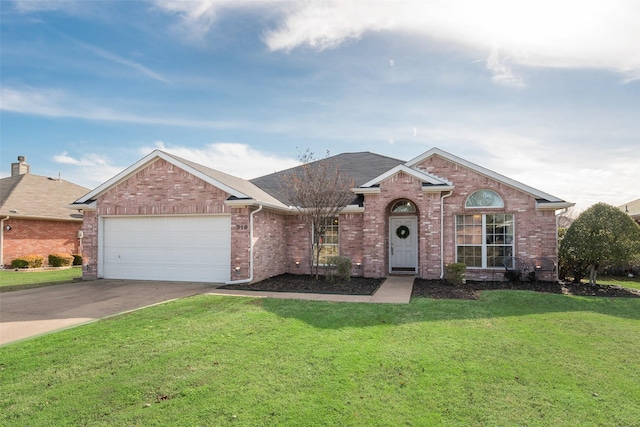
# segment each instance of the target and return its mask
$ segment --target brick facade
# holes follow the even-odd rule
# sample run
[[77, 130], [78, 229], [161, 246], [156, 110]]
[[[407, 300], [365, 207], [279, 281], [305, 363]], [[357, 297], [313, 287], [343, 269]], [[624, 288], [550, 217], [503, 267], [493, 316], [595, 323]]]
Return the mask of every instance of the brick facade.
[[25, 219], [10, 218], [4, 222], [4, 227], [11, 226], [10, 230], [3, 231], [3, 241], [4, 245], [2, 262], [6, 266], [10, 266], [11, 262], [19, 256], [30, 255], [39, 255], [43, 257], [46, 266], [48, 262], [48, 255], [55, 253], [80, 254], [79, 240], [76, 233], [82, 228], [82, 223], [77, 221], [32, 220]]
[[[418, 236], [416, 276], [429, 279], [442, 277], [442, 264], [455, 263], [455, 215], [470, 213], [506, 213], [515, 215], [515, 255], [528, 260], [542, 256], [556, 259], [556, 226], [554, 210], [536, 210], [536, 199], [529, 194], [450, 160], [434, 155], [417, 164], [417, 169], [453, 182], [453, 191], [425, 191], [422, 180], [401, 171], [379, 183], [379, 192], [366, 192], [362, 212], [341, 213], [339, 217], [339, 252], [353, 261], [353, 276], [382, 277], [389, 274], [389, 225], [392, 207], [398, 200], [408, 200], [415, 205]], [[230, 194], [165, 160], [159, 158], [98, 196], [95, 211], [85, 211], [83, 230], [85, 278], [97, 277], [99, 217], [123, 215], [191, 215], [228, 214], [231, 218], [231, 280], [244, 280], [250, 278], [251, 262], [251, 216], [253, 211], [253, 282], [287, 272], [297, 274], [310, 273], [310, 235], [298, 213], [270, 207], [259, 208], [258, 204], [240, 206], [226, 204]], [[476, 209], [464, 208], [469, 195], [480, 189], [494, 190], [505, 202], [504, 208]], [[467, 269], [467, 277], [477, 279], [502, 278], [503, 269]]]

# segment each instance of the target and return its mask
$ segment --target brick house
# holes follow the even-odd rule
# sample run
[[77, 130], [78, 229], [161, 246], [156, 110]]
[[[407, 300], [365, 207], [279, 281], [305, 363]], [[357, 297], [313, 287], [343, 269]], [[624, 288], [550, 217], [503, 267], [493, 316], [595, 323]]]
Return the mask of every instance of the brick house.
[[64, 180], [31, 174], [25, 157], [19, 155], [17, 163], [12, 163], [12, 176], [0, 179], [0, 258], [2, 266], [10, 266], [12, 260], [20, 256], [29, 255], [39, 255], [44, 257], [46, 265], [48, 254], [57, 253], [77, 254], [81, 252], [81, 239], [77, 236], [82, 227], [82, 213], [66, 208], [70, 203], [89, 191], [89, 189]]
[[[282, 177], [293, 169], [246, 181], [157, 150], [76, 201], [74, 206], [84, 211], [84, 239], [85, 277], [218, 282], [257, 281], [284, 273], [308, 273], [310, 238], [295, 207], [290, 206], [281, 189]], [[529, 260], [541, 257], [556, 258], [557, 242], [556, 211], [574, 205], [438, 149], [434, 148], [408, 162], [367, 152], [342, 154], [332, 157], [355, 182], [354, 202], [344, 208], [323, 236], [323, 252], [349, 257], [353, 263], [353, 275], [381, 277], [391, 274], [409, 274], [428, 279], [442, 277], [444, 265], [458, 261], [467, 264], [467, 278], [491, 280], [503, 275], [502, 257], [516, 256]]]

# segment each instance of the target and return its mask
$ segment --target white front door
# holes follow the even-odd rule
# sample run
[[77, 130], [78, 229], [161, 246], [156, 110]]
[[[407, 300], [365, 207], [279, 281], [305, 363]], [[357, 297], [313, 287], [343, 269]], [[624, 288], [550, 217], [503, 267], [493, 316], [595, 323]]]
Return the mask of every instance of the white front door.
[[417, 273], [418, 238], [417, 227], [417, 218], [412, 216], [402, 216], [400, 217], [390, 217], [390, 243], [389, 252], [390, 260], [389, 265], [390, 273]]

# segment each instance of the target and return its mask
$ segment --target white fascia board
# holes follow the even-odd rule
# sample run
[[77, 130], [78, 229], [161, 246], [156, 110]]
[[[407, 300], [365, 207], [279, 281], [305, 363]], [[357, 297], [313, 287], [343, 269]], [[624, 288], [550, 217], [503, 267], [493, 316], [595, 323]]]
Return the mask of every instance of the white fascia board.
[[47, 216], [37, 215], [30, 215], [12, 214], [6, 216], [10, 217], [5, 219], [13, 219], [36, 220], [47, 221], [66, 222], [81, 222], [84, 220], [81, 218], [60, 218]]
[[365, 210], [363, 206], [355, 205], [348, 205], [339, 212], [339, 214], [344, 214], [342, 213], [348, 214], [359, 213], [363, 213]]
[[294, 208], [290, 207], [285, 207], [278, 205], [267, 203], [262, 202], [252, 198], [245, 198], [243, 199], [225, 200], [225, 205], [232, 207], [260, 206], [261, 205], [267, 208], [280, 211], [281, 212], [289, 212]]
[[431, 175], [421, 171], [409, 167], [405, 164], [406, 165], [399, 165], [379, 176], [362, 185], [360, 188], [366, 187], [370, 187], [374, 185], [378, 184], [392, 176], [402, 172], [413, 177], [422, 182], [425, 182], [436, 185], [445, 185], [450, 184], [439, 179]]
[[95, 211], [97, 208], [97, 204], [95, 200], [89, 203], [82, 203], [67, 205], [66, 207], [67, 209], [76, 210], [91, 211]]
[[422, 190], [424, 194], [425, 193], [438, 193], [444, 191], [451, 191], [456, 188], [454, 187], [456, 186], [448, 185], [438, 185], [434, 186], [423, 186]]
[[356, 194], [361, 194], [365, 195], [370, 194], [379, 194], [381, 190], [380, 189], [379, 187], [371, 187], [367, 188], [355, 188], [351, 190]]
[[160, 150], [154, 150], [153, 152], [138, 161], [85, 195], [76, 201], [78, 203], [83, 203], [89, 200], [94, 199], [116, 185], [138, 172], [145, 167], [159, 159], [163, 159], [169, 163], [184, 170], [210, 184], [213, 185], [229, 194], [238, 198], [248, 198], [245, 194], [238, 191], [187, 165], [166, 154]]
[[568, 203], [554, 196], [536, 189], [527, 185], [468, 161], [442, 150], [438, 148], [432, 148], [432, 149], [409, 161], [404, 165], [408, 167], [413, 167], [431, 156], [436, 155], [465, 167], [511, 187], [529, 194], [539, 199], [549, 200], [549, 202]]
[[564, 201], [560, 202], [540, 202], [536, 201], [536, 210], [555, 210], [569, 208], [575, 206], [575, 203], [565, 202]]

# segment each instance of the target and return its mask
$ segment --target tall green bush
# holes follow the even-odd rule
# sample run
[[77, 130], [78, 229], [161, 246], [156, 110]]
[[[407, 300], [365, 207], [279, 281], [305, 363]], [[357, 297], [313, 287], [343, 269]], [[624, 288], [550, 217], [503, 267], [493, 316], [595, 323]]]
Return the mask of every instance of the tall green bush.
[[598, 203], [583, 212], [570, 226], [560, 244], [559, 258], [564, 265], [563, 270], [572, 270], [576, 282], [588, 269], [590, 283], [595, 284], [598, 270], [612, 265], [620, 265], [630, 263], [640, 252], [640, 226], [633, 221], [630, 216], [613, 206], [602, 203]]

